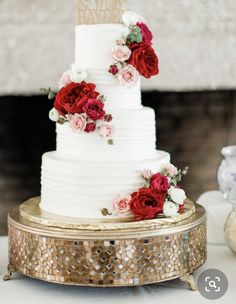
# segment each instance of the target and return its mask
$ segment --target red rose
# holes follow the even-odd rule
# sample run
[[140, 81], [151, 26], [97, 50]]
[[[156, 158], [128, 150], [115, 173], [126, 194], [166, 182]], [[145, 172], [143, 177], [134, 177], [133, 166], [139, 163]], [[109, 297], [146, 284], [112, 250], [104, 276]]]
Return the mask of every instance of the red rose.
[[148, 219], [152, 219], [156, 218], [158, 214], [162, 212], [164, 203], [164, 196], [156, 191], [155, 189], [149, 188], [140, 188], [138, 192], [134, 192], [131, 196], [132, 196], [132, 198], [130, 202], [130, 210], [131, 212], [134, 216], [137, 221]]
[[148, 44], [144, 42], [140, 43], [134, 43], [129, 45], [129, 47], [132, 52], [131, 56], [128, 62], [136, 68], [140, 74], [144, 76], [146, 78], [150, 78], [150, 77], [158, 74], [159, 73], [158, 64], [159, 63], [157, 55], [155, 53], [154, 49]]
[[158, 174], [153, 175], [150, 180], [150, 184], [151, 188], [156, 189], [159, 193], [163, 193], [163, 194], [167, 193], [168, 187], [169, 189], [169, 184], [168, 179], [167, 177], [160, 174], [161, 173], [156, 173]]
[[56, 98], [54, 103], [54, 107], [63, 115], [68, 114], [73, 114], [77, 113], [79, 114], [84, 113], [83, 108], [90, 98], [95, 98], [100, 95], [99, 94], [99, 93], [95, 91], [96, 86], [94, 84], [88, 83], [84, 82], [78, 83], [73, 83], [73, 82], [64, 87], [57, 93]]
[[84, 132], [91, 133], [89, 132], [94, 132], [96, 127], [96, 124], [94, 123], [87, 123], [85, 127]]
[[119, 71], [118, 67], [116, 66], [118, 65], [111, 65], [109, 69], [109, 73], [113, 74], [111, 75], [116, 75]]
[[152, 43], [153, 37], [152, 33], [148, 27], [145, 23], [139, 23], [139, 21], [136, 25], [140, 28], [142, 36], [143, 36], [143, 40], [141, 41], [148, 43], [150, 46]]
[[95, 121], [98, 120], [104, 119], [106, 112], [105, 114], [104, 107], [104, 103], [99, 100], [95, 98], [92, 98], [91, 100], [90, 98], [83, 108], [84, 111], [90, 119]]

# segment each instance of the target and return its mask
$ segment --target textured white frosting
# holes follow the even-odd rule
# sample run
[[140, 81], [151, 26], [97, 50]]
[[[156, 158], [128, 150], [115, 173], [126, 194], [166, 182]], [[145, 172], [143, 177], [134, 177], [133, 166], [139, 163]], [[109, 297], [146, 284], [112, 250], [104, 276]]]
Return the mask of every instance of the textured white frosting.
[[158, 172], [163, 164], [169, 163], [170, 159], [168, 152], [156, 151], [155, 157], [140, 161], [116, 161], [115, 159], [112, 161], [89, 160], [85, 157], [77, 160], [60, 157], [56, 152], [49, 152], [43, 155], [42, 171], [41, 184], [42, 182], [41, 204], [41, 208], [49, 212], [62, 215], [69, 216], [87, 218], [104, 218], [100, 211], [103, 207], [111, 210], [113, 200], [121, 194], [131, 193], [139, 188], [143, 185], [144, 181], [141, 177], [141, 172], [145, 169], [150, 169], [154, 172]]
[[107, 110], [111, 111], [115, 109], [136, 109], [141, 107], [140, 81], [133, 87], [129, 88], [119, 85], [119, 81], [112, 75], [108, 72], [110, 65], [113, 64], [112, 53], [112, 48], [117, 45], [116, 41], [122, 37], [122, 32], [125, 27], [121, 24], [98, 24], [96, 25], [78, 25], [75, 30], [76, 43], [75, 46], [75, 65], [78, 69], [87, 71], [88, 75], [87, 82], [95, 83], [99, 92], [107, 97], [108, 102], [107, 106]]
[[110, 160], [114, 161], [125, 160], [141, 160], [152, 157], [156, 155], [155, 148], [155, 142], [156, 138], [155, 133], [155, 119], [154, 110], [144, 107], [138, 110], [120, 111], [115, 113], [113, 121], [111, 123], [114, 127], [114, 137], [113, 135], [114, 145], [109, 145], [106, 143], [106, 139], [100, 137], [97, 132], [86, 134], [88, 133], [77, 133], [71, 129], [68, 123], [62, 124], [64, 125], [57, 124], [57, 153], [61, 156], [65, 157], [80, 158], [85, 158], [93, 160]]

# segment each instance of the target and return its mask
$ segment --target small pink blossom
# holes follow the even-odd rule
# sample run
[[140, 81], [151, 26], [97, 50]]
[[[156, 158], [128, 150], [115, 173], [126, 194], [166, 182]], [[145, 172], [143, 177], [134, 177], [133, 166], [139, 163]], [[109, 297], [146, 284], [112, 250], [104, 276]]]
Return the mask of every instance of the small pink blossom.
[[59, 88], [60, 89], [64, 87], [70, 83], [72, 82], [70, 76], [70, 71], [68, 70], [69, 71], [65, 71], [59, 80], [58, 84]]
[[103, 125], [99, 128], [99, 132], [100, 136], [106, 138], [110, 138], [108, 139], [112, 138], [113, 133], [113, 129], [110, 125], [106, 124], [105, 126], [105, 124]]
[[131, 54], [131, 50], [125, 45], [119, 45], [114, 48], [113, 47], [112, 54], [113, 58], [115, 61], [116, 62], [122, 62], [126, 61], [130, 58]]
[[130, 211], [130, 206], [131, 196], [129, 195], [125, 195], [127, 196], [120, 196], [116, 199], [113, 202], [113, 209], [116, 213], [117, 215], [121, 216], [128, 215]]
[[151, 171], [152, 170], [146, 169], [142, 172], [142, 176], [145, 180], [149, 180], [152, 176], [153, 175]]
[[81, 114], [77, 114], [77, 113], [73, 115], [70, 114], [66, 116], [69, 121], [69, 122], [71, 129], [77, 132], [81, 132], [84, 131], [84, 130], [86, 126], [86, 119]]
[[121, 84], [127, 87], [131, 87], [135, 85], [137, 82], [139, 78], [139, 74], [135, 67], [131, 65], [127, 65], [122, 69], [120, 74], [119, 75], [119, 79]]
[[171, 164], [168, 164], [164, 166], [163, 170], [168, 176], [173, 177], [177, 175], [178, 171], [178, 170], [175, 166]]

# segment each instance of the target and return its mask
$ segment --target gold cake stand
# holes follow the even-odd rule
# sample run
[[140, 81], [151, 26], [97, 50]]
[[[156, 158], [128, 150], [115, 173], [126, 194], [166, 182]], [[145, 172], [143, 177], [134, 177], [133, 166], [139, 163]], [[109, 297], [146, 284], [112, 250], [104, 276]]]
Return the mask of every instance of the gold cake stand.
[[160, 219], [135, 222], [83, 221], [61, 217], [55, 217], [51, 214], [41, 211], [39, 205], [40, 198], [34, 198], [9, 212], [8, 220], [9, 228], [9, 260], [8, 271], [3, 280], [9, 280], [13, 272], [20, 272], [29, 277], [61, 284], [88, 286], [111, 287], [143, 285], [161, 282], [178, 278], [188, 283], [191, 290], [197, 290], [192, 273], [206, 261], [206, 215], [203, 207], [188, 200], [185, 211], [177, 219]]

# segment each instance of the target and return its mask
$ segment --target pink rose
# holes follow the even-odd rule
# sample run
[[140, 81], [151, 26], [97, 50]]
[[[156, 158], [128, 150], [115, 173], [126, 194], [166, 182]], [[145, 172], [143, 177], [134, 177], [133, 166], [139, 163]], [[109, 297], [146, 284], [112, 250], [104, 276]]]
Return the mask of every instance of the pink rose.
[[145, 180], [149, 180], [152, 176], [153, 175], [151, 171], [151, 170], [146, 169], [142, 172], [142, 176]]
[[75, 131], [80, 132], [84, 131], [86, 124], [86, 120], [81, 114], [77, 114], [78, 113], [71, 115], [72, 114], [66, 115], [67, 120], [68, 119], [71, 129]]
[[113, 209], [116, 213], [116, 214], [121, 216], [128, 215], [130, 212], [130, 206], [131, 196], [129, 195], [125, 195], [127, 196], [121, 196], [117, 198], [117, 199], [113, 201]]
[[150, 184], [151, 188], [152, 188], [158, 191], [158, 193], [166, 194], [169, 187], [169, 182], [167, 177], [159, 173], [157, 173], [152, 176], [150, 180]]
[[117, 62], [122, 62], [126, 61], [130, 58], [131, 54], [131, 51], [127, 46], [123, 45], [125, 46], [121, 45], [119, 45], [114, 48], [113, 48], [112, 52], [112, 56], [116, 63]]
[[177, 175], [178, 171], [178, 170], [175, 166], [171, 164], [166, 164], [168, 165], [165, 165], [163, 169], [164, 173], [171, 177], [173, 177]]
[[127, 87], [131, 87], [134, 86], [137, 82], [139, 78], [139, 74], [135, 67], [131, 65], [127, 65], [122, 69], [120, 75], [119, 73], [119, 78], [121, 85], [123, 85]]
[[95, 121], [98, 120], [102, 120], [105, 116], [106, 112], [105, 114], [104, 107], [104, 103], [99, 100], [95, 98], [90, 98], [92, 99], [89, 99], [85, 106], [83, 108], [84, 111], [90, 119]]
[[72, 82], [70, 76], [70, 71], [68, 70], [69, 71], [65, 71], [59, 80], [58, 84], [59, 88], [60, 89], [61, 89], [66, 86]]
[[113, 130], [111, 126], [109, 125], [102, 125], [99, 129], [99, 133], [101, 137], [107, 138], [111, 138], [113, 134]]
[[85, 127], [84, 132], [88, 133], [93, 132], [94, 132], [96, 128], [96, 124], [92, 122], [91, 123], [87, 123]]
[[137, 26], [140, 28], [142, 36], [143, 36], [143, 40], [142, 41], [147, 43], [151, 45], [152, 43], [153, 36], [152, 33], [148, 27], [145, 23], [141, 23], [139, 22], [138, 21]]

